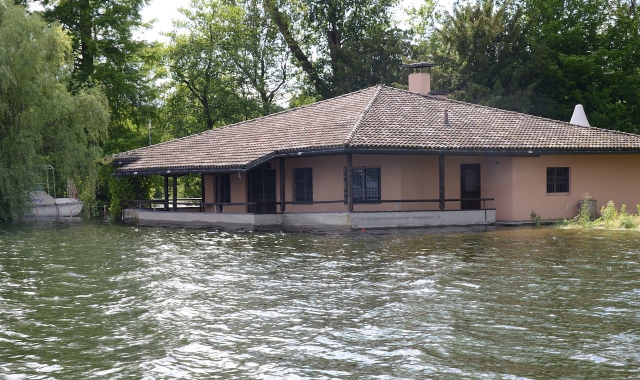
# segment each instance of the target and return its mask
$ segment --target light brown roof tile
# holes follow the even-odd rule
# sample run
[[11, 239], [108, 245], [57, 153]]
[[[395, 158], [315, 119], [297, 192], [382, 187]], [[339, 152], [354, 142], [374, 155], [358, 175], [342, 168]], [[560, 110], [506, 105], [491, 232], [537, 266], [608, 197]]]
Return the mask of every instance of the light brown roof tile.
[[[403, 90], [382, 86], [371, 88], [302, 107], [151, 146], [117, 154], [111, 157], [119, 166], [117, 173], [124, 174], [138, 171], [147, 172], [173, 170], [191, 170], [242, 169], [266, 157], [282, 152], [315, 149], [347, 148], [400, 149], [420, 149], [444, 151], [515, 151], [528, 149], [562, 151], [600, 151], [631, 150], [640, 152], [640, 136], [592, 127], [583, 127], [559, 121], [451, 100], [419, 95]], [[445, 124], [445, 108], [448, 114], [448, 124]]]

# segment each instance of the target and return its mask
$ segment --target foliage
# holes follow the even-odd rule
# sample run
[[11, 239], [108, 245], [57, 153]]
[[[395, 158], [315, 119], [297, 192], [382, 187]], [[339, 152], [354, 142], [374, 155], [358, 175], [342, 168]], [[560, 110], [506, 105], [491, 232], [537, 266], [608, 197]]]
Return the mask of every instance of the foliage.
[[613, 201], [609, 201], [606, 206], [603, 206], [601, 210], [601, 218], [604, 223], [605, 227], [609, 228], [613, 227], [615, 222], [618, 217], [618, 212]]
[[287, 45], [296, 64], [306, 75], [305, 79], [320, 97], [325, 99], [382, 83], [391, 84], [398, 81], [401, 76], [400, 66], [403, 58], [409, 51], [408, 34], [392, 22], [392, 11], [398, 0], [315, 0], [306, 2], [265, 0], [263, 4], [267, 14], [276, 26]]
[[558, 227], [569, 228], [579, 227], [586, 228], [593, 227], [611, 229], [637, 229], [640, 225], [640, 205], [635, 206], [638, 210], [638, 214], [634, 215], [629, 213], [624, 203], [618, 211], [613, 201], [609, 201], [606, 206], [602, 207], [600, 217], [592, 222], [589, 218], [589, 210], [587, 202], [583, 202], [582, 207], [577, 218], [572, 221], [565, 221], [557, 224]]
[[[122, 201], [129, 200], [150, 199], [152, 194], [154, 182], [152, 176], [115, 177], [111, 176], [108, 181], [111, 194], [110, 214], [114, 219], [122, 219]], [[113, 168], [110, 169], [112, 172]]]
[[540, 226], [541, 224], [541, 216], [538, 214], [533, 210], [532, 210], [530, 214], [530, 218], [532, 222], [535, 226]]
[[0, 10], [0, 219], [8, 219], [24, 214], [29, 208], [28, 194], [41, 179], [43, 164], [51, 164], [55, 169], [58, 180], [63, 183], [65, 179], [74, 179], [81, 198], [89, 207], [94, 200], [97, 177], [94, 162], [101, 154], [99, 146], [105, 138], [109, 117], [106, 99], [97, 89], [79, 90], [73, 94], [67, 90], [66, 81], [69, 76], [71, 41], [56, 23], [49, 26], [36, 14], [28, 14], [23, 7], [4, 4]]
[[[431, 30], [428, 36], [420, 36], [414, 55], [434, 61], [440, 65], [434, 76], [434, 84], [442, 89], [453, 90], [453, 97], [462, 100], [562, 120], [570, 120], [575, 104], [583, 104], [592, 125], [636, 133], [640, 131], [640, 72], [637, 68], [640, 61], [640, 22], [635, 1], [581, 0], [479, 0], [456, 2], [452, 14], [436, 15], [430, 20], [422, 13], [420, 19], [426, 25], [416, 31]], [[433, 28], [438, 17], [441, 21], [441, 27]]]
[[455, 4], [452, 14], [445, 15], [442, 21], [442, 27], [435, 32], [437, 43], [430, 43], [431, 51], [427, 52], [440, 66], [440, 74], [446, 76], [439, 83], [447, 83], [454, 92], [453, 97], [460, 100], [523, 112], [529, 112], [534, 89], [539, 77], [539, 68], [527, 42], [527, 32], [530, 26], [524, 15], [525, 10], [522, 5], [512, 1], [506, 1], [497, 5], [491, 0], [484, 0], [469, 4]]
[[621, 217], [620, 222], [620, 226], [625, 229], [636, 229], [640, 223], [640, 221], [639, 221], [631, 215], [626, 215], [623, 217]]
[[260, 116], [280, 110], [275, 102], [288, 80], [287, 64], [288, 60], [283, 42], [274, 28], [262, 14], [262, 10], [255, 0], [248, 0], [234, 4], [215, 0], [192, 0], [192, 8], [181, 10], [188, 20], [176, 24], [183, 30], [188, 30], [188, 34], [170, 33], [172, 41], [167, 56], [173, 80], [173, 89], [166, 99], [163, 113], [166, 117], [165, 131], [177, 137]]
[[201, 180], [201, 176], [198, 174], [191, 174], [180, 178], [183, 187], [182, 191], [183, 197], [188, 198], [201, 198], [202, 194]]
[[59, 23], [72, 35], [74, 58], [73, 73], [71, 83], [71, 89], [85, 88], [96, 86], [102, 87], [108, 99], [111, 110], [112, 134], [114, 129], [130, 127], [130, 124], [145, 126], [153, 108], [151, 102], [157, 96], [152, 81], [159, 57], [156, 51], [145, 42], [133, 39], [133, 31], [147, 26], [141, 20], [140, 10], [150, 0], [131, 0], [118, 2], [109, 0], [39, 0], [45, 10], [43, 14], [46, 20]]
[[588, 227], [590, 222], [591, 222], [591, 212], [589, 206], [589, 200], [591, 199], [588, 194], [585, 194], [578, 213], [578, 223], [584, 227]]
[[538, 103], [534, 105], [534, 113], [565, 121], [571, 116], [575, 103], [583, 104], [592, 125], [632, 132], [640, 131], [637, 120], [640, 115], [640, 72], [636, 69], [640, 58], [640, 18], [636, 12], [635, 1], [584, 0], [528, 0], [527, 12], [530, 19], [537, 21], [530, 33], [530, 42], [543, 61], [544, 73], [536, 90], [540, 95]]

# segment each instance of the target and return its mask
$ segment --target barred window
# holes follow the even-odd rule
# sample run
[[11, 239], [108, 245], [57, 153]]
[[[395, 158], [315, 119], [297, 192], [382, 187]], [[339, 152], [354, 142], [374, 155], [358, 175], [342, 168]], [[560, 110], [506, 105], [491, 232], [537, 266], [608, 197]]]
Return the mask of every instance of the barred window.
[[547, 170], [547, 193], [569, 193], [569, 167], [548, 167]]
[[231, 199], [230, 174], [224, 175], [218, 175], [218, 180], [219, 182], [218, 187], [219, 195], [218, 202], [223, 203], [231, 203]]
[[313, 202], [313, 187], [312, 172], [312, 168], [295, 168], [293, 173], [294, 179], [294, 202], [303, 202], [308, 203]]
[[[353, 187], [353, 203], [378, 202], [381, 200], [381, 172], [379, 167], [355, 167], [352, 169]], [[346, 203], [348, 199], [347, 180], [346, 167], [344, 170], [344, 197]]]

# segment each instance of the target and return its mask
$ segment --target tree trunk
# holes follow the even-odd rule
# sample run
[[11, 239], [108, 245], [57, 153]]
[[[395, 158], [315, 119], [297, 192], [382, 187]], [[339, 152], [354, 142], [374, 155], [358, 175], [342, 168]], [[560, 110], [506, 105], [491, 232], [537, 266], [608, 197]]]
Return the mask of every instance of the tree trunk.
[[325, 99], [330, 98], [334, 96], [332, 92], [325, 82], [325, 81], [321, 79], [316, 69], [302, 50], [299, 44], [295, 39], [289, 29], [288, 23], [285, 19], [273, 0], [264, 0], [264, 4], [265, 12], [271, 17], [287, 44], [291, 52], [302, 68], [309, 77], [317, 93]]

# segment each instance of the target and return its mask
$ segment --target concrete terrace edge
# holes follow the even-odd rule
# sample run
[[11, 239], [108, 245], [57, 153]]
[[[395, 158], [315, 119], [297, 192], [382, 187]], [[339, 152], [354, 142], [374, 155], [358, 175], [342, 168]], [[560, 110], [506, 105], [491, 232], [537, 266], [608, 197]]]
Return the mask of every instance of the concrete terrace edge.
[[496, 224], [496, 213], [495, 209], [481, 210], [421, 211], [358, 212], [352, 213], [347, 212], [264, 214], [225, 213], [177, 212], [156, 211], [139, 209], [124, 209], [123, 214], [123, 220], [128, 223], [151, 226], [165, 226], [205, 228], [256, 230], [343, 230], [376, 228], [406, 228], [452, 226], [489, 225]]

